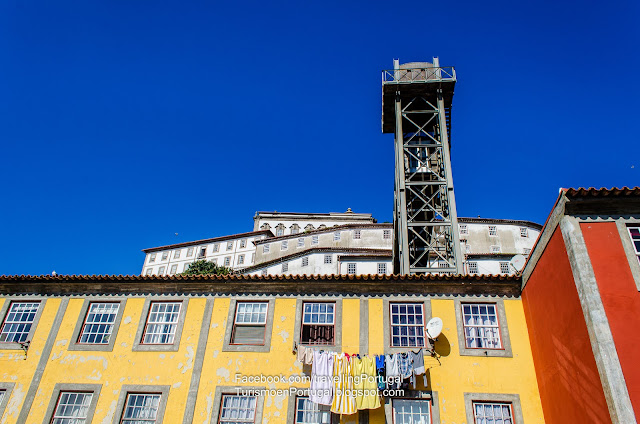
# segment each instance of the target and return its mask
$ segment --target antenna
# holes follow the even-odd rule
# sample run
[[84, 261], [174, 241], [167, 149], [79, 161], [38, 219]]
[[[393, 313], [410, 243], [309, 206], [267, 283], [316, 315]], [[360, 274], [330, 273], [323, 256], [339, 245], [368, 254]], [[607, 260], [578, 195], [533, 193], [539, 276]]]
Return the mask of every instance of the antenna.
[[511, 266], [515, 269], [518, 273], [522, 271], [526, 262], [526, 258], [522, 255], [518, 254], [513, 257], [510, 261]]
[[434, 340], [441, 334], [443, 327], [443, 321], [439, 317], [435, 317], [430, 319], [426, 326], [426, 332], [428, 338]]

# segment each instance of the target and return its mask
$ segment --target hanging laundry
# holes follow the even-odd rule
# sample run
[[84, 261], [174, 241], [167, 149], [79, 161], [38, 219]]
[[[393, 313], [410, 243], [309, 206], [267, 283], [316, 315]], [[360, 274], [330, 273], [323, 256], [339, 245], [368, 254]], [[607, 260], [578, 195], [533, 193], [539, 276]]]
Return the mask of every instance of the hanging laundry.
[[304, 360], [304, 364], [311, 365], [314, 361], [314, 350], [310, 348], [307, 347], [306, 350]]
[[377, 376], [378, 386], [378, 390], [382, 391], [386, 389], [385, 378], [385, 355], [378, 355], [375, 357], [376, 365]]
[[338, 414], [353, 414], [357, 411], [356, 406], [356, 400], [354, 395], [353, 378], [351, 370], [351, 362], [347, 356], [343, 354], [335, 356], [334, 365], [334, 392], [333, 401], [331, 405], [331, 412]]
[[364, 356], [362, 358], [352, 357], [352, 373], [354, 377], [354, 386], [356, 393], [356, 406], [358, 410], [367, 409], [374, 409], [380, 407], [380, 401], [377, 388], [376, 371], [376, 362], [372, 357]]
[[401, 378], [404, 380], [409, 378], [415, 388], [415, 379], [413, 373], [413, 355], [408, 352], [397, 353], [398, 359], [398, 366]]
[[398, 361], [398, 354], [392, 354], [386, 355], [385, 362], [385, 371], [386, 385], [387, 389], [396, 389], [400, 388], [400, 373]]
[[[419, 349], [417, 353], [412, 351], [409, 352], [412, 357], [414, 376], [423, 375], [423, 379], [424, 387], [427, 388], [427, 378], [425, 366], [424, 361], [424, 354], [423, 349]], [[415, 379], [413, 385], [414, 389], [416, 388]]]
[[305, 363], [305, 355], [307, 350], [311, 350], [302, 345], [298, 345], [297, 348], [297, 360], [303, 364]]
[[326, 405], [331, 405], [333, 400], [334, 394], [333, 390], [334, 360], [334, 356], [328, 352], [321, 352], [316, 350], [311, 352], [313, 353], [313, 362], [312, 371], [309, 394], [309, 400], [317, 404]]

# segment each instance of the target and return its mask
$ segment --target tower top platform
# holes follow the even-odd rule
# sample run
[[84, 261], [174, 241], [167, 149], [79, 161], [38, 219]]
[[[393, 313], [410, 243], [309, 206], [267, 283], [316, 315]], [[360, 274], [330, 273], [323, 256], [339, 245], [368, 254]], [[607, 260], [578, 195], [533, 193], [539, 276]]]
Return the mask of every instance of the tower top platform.
[[401, 64], [394, 60], [394, 70], [382, 70], [382, 133], [395, 133], [395, 112], [394, 107], [396, 96], [409, 100], [414, 97], [419, 96], [428, 97], [435, 94], [441, 89], [446, 107], [450, 107], [453, 95], [456, 78], [455, 68], [451, 67], [439, 67], [437, 58], [434, 58], [434, 63], [426, 62], [412, 62]]

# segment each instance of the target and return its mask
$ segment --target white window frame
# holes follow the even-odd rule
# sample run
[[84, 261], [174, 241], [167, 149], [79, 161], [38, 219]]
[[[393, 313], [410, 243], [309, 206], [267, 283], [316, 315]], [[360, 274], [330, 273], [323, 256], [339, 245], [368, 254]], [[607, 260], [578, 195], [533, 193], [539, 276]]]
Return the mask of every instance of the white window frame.
[[471, 248], [470, 244], [465, 244], [465, 253], [469, 254], [470, 252], [471, 254]]
[[189, 267], [191, 263], [185, 263], [184, 265], [183, 272], [188, 270]]
[[261, 275], [264, 276], [268, 275], [268, 271], [266, 268], [261, 271]]
[[383, 239], [391, 239], [391, 230], [383, 230]]
[[497, 236], [497, 226], [489, 226], [489, 236]]
[[494, 254], [499, 253], [501, 253], [501, 246], [497, 245], [491, 245], [490, 249], [491, 249], [490, 253]]
[[268, 243], [263, 245], [263, 253], [269, 253], [270, 251], [270, 243], [269, 245]]
[[355, 229], [353, 232], [353, 239], [361, 239], [361, 230], [359, 229]]
[[[395, 398], [390, 400], [392, 404], [393, 422], [394, 424], [398, 424], [416, 422], [423, 422], [421, 421], [416, 421], [411, 419], [417, 414], [413, 412], [413, 404], [419, 403], [419, 404], [427, 406], [427, 410], [428, 418], [427, 424], [431, 424], [433, 421], [432, 417], [433, 415], [431, 401], [430, 399], [419, 399], [415, 398], [411, 399], [403, 398]], [[399, 415], [409, 415], [409, 419], [405, 421], [404, 419], [399, 419], [398, 414], [398, 404], [408, 404], [412, 407], [408, 414], [402, 413]], [[417, 417], [421, 418], [422, 414]]]
[[164, 274], [166, 267], [164, 266], [160, 266], [158, 269], [158, 274], [156, 275], [164, 275]]
[[324, 264], [332, 264], [332, 255], [324, 255]]
[[[179, 301], [154, 301], [150, 303], [149, 311], [145, 321], [144, 331], [140, 343], [142, 345], [174, 345], [183, 307], [183, 302]], [[177, 305], [178, 309], [170, 312], [162, 311], [160, 313], [161, 305], [171, 305], [172, 309]], [[161, 330], [150, 332], [150, 328]], [[173, 319], [166, 321], [166, 315]], [[155, 319], [151, 322], [152, 314], [154, 314]]]
[[174, 259], [179, 259], [181, 254], [181, 250], [180, 249], [176, 249], [174, 253]]
[[[309, 345], [330, 345], [332, 346], [340, 342], [337, 340], [338, 336], [336, 326], [337, 302], [325, 302], [303, 301], [302, 304], [302, 313], [300, 331], [301, 343]], [[333, 327], [333, 343], [314, 343], [302, 342], [302, 336], [305, 326], [318, 326]], [[314, 311], [314, 306], [317, 306], [316, 311]], [[317, 318], [314, 322], [314, 315]], [[331, 311], [329, 311], [329, 307], [331, 307]], [[324, 306], [324, 312], [322, 310]]]
[[177, 266], [179, 265], [175, 264], [172, 264], [170, 268], [170, 274], [172, 274], [172, 275], [177, 273]]
[[[461, 302], [462, 325], [463, 337], [465, 344], [465, 349], [494, 350], [504, 350], [503, 337], [500, 325], [500, 320], [498, 310], [498, 305], [495, 303], [487, 303], [479, 302], [475, 303], [467, 302]], [[489, 317], [494, 317], [496, 323], [486, 322], [475, 323], [485, 315]], [[477, 313], [473, 309], [477, 307]], [[476, 346], [470, 346], [470, 345], [479, 344]], [[486, 315], [483, 311], [487, 311]]]
[[[331, 424], [333, 419], [332, 418], [331, 407], [328, 405], [321, 405], [311, 402], [307, 396], [296, 396], [295, 399], [294, 424], [305, 424], [310, 423], [327, 424]], [[298, 421], [299, 412], [302, 412], [302, 421]]]
[[[424, 330], [425, 322], [425, 307], [424, 303], [407, 302], [389, 302], [389, 332], [390, 336], [389, 345], [393, 348], [418, 348], [426, 346], [426, 335]], [[402, 338], [407, 338], [407, 343], [403, 345]], [[410, 342], [409, 338], [415, 338], [414, 345]], [[394, 334], [394, 327], [398, 328], [397, 334]], [[420, 313], [416, 312], [415, 308], [420, 308]], [[413, 312], [409, 312], [409, 308], [413, 308]], [[413, 317], [413, 322], [409, 322], [411, 317]], [[403, 335], [403, 328], [407, 328]], [[394, 338], [401, 339], [396, 342]], [[405, 319], [403, 323], [403, 315]], [[418, 344], [420, 340], [422, 344]], [[404, 307], [404, 313], [402, 310]]]
[[155, 253], [150, 253], [149, 256], [149, 261], [147, 262], [151, 263], [154, 263], [156, 259], [157, 255], [157, 253], [153, 252]]
[[[121, 306], [120, 302], [92, 302], [89, 303], [76, 344], [81, 345], [109, 345], [111, 337], [116, 337], [113, 331], [117, 323]], [[107, 311], [102, 311], [98, 308], [108, 305], [113, 309]], [[90, 337], [96, 336], [92, 342]], [[107, 319], [102, 318], [107, 314]], [[98, 339], [99, 337], [101, 341], [94, 341]]]
[[[59, 392], [55, 408], [51, 420], [51, 424], [61, 424], [73, 422], [75, 424], [85, 424], [89, 415], [92, 401], [95, 393], [91, 392], [65, 390]], [[65, 396], [68, 398], [63, 401], [68, 402], [70, 398], [75, 403], [62, 403]], [[82, 397], [82, 403], [79, 404], [75, 402]], [[78, 411], [84, 409], [83, 413], [79, 415]], [[70, 407], [68, 411], [66, 407]], [[79, 406], [79, 409], [75, 408]]]
[[282, 263], [282, 272], [288, 272], [288, 264], [289, 263], [286, 262]]
[[283, 240], [281, 243], [281, 250], [287, 250], [288, 248], [288, 240]]
[[305, 267], [309, 265], [309, 258], [310, 257], [306, 256], [302, 258], [302, 267]]
[[357, 264], [355, 263], [347, 263], [347, 274], [350, 275], [356, 275], [357, 273]]
[[312, 235], [312, 240], [311, 244], [314, 245], [315, 245], [319, 244], [319, 236], [317, 235]]
[[[42, 306], [42, 301], [14, 301], [4, 300], [9, 303], [8, 307], [0, 328], [0, 343], [23, 343], [29, 341], [38, 319]], [[23, 305], [23, 308], [30, 308], [21, 312], [19, 305]], [[20, 326], [22, 328], [19, 332]]]
[[[218, 424], [230, 423], [234, 424], [245, 423], [254, 423], [256, 420], [258, 400], [258, 396], [243, 396], [235, 394], [222, 394], [220, 401]], [[244, 411], [251, 412], [248, 417], [240, 418], [240, 411]], [[236, 415], [231, 412], [225, 418], [225, 410], [236, 411]], [[225, 406], [226, 401], [230, 402]]]
[[228, 256], [224, 258], [223, 266], [227, 266], [226, 267], [230, 266], [231, 262], [231, 258], [232, 257]]
[[479, 267], [479, 263], [476, 261], [469, 261], [468, 264], [469, 274], [478, 274]]
[[240, 248], [246, 248], [247, 241], [246, 239], [242, 239], [241, 241], [240, 239]]
[[188, 247], [187, 251], [187, 255], [185, 256], [189, 257], [192, 257], [194, 252], [194, 247]]
[[387, 263], [377, 263], [377, 268], [378, 274], [387, 274]]
[[243, 265], [244, 263], [245, 256], [244, 254], [240, 254], [239, 256], [238, 254], [238, 262], [237, 260], [238, 265]]
[[[157, 421], [161, 407], [162, 397], [162, 393], [144, 393], [128, 392], [126, 397], [122, 413], [122, 419], [120, 422], [123, 424], [138, 424], [142, 422], [147, 423], [157, 423]], [[153, 405], [136, 405], [138, 397], [142, 397], [145, 404], [147, 399], [151, 401]], [[127, 417], [128, 412], [132, 408], [134, 412], [139, 409], [142, 411], [142, 415]], [[149, 417], [149, 412], [154, 411], [153, 417]], [[147, 412], [141, 408], [149, 408]]]
[[523, 254], [525, 255], [529, 255], [531, 252], [531, 248], [524, 248], [523, 250]]
[[500, 268], [500, 272], [503, 274], [509, 274], [511, 270], [510, 269], [510, 263], [508, 262], [501, 262], [503, 261], [499, 262]]
[[163, 251], [161, 256], [161, 260], [163, 261], [168, 259], [169, 253], [170, 252], [164, 251]]
[[152, 275], [153, 271], [153, 268], [147, 268], [146, 273], [146, 275]]
[[297, 247], [304, 247], [305, 243], [305, 239], [303, 238], [298, 238], [297, 243]]
[[[513, 406], [511, 402], [501, 402], [479, 401], [472, 401], [472, 411], [474, 419], [474, 423], [478, 423], [489, 422], [487, 419], [494, 418], [491, 422], [505, 422], [504, 420], [505, 418], [509, 420], [509, 423], [514, 423], [514, 415]], [[486, 408], [486, 406], [490, 406], [491, 414], [493, 415], [485, 415], [486, 409], [483, 412], [483, 415], [479, 416], [476, 406], [482, 405]], [[492, 414], [495, 412], [495, 407], [500, 407], [500, 418]], [[508, 412], [508, 417], [504, 417], [505, 406]]]
[[212, 249], [213, 253], [215, 253], [219, 252], [220, 248], [220, 243], [216, 243], [212, 245]]
[[468, 228], [467, 224], [460, 224], [459, 227], [459, 234], [462, 235], [468, 235]]
[[233, 241], [228, 241], [227, 243], [226, 250], [229, 251], [233, 249]]
[[336, 231], [335, 233], [334, 231], [333, 240], [336, 241], [340, 241], [341, 239], [341, 235], [340, 231]]
[[520, 237], [523, 238], [528, 238], [528, 229], [525, 227], [520, 227]]
[[[265, 346], [267, 324], [269, 313], [269, 302], [264, 302], [238, 301], [235, 306], [234, 323], [229, 343], [231, 345], [250, 345], [246, 343], [233, 343], [236, 327], [241, 326], [260, 326], [264, 328], [263, 343], [255, 344], [249, 344], [252, 345]], [[238, 320], [241, 307], [246, 311], [249, 306], [251, 307], [251, 311], [249, 313], [243, 312], [241, 321]], [[258, 311], [254, 314], [253, 309], [258, 306]], [[247, 315], [251, 315], [248, 321], [244, 318]], [[255, 314], [257, 314], [257, 319], [254, 319]], [[264, 305], [264, 312], [262, 309]]]

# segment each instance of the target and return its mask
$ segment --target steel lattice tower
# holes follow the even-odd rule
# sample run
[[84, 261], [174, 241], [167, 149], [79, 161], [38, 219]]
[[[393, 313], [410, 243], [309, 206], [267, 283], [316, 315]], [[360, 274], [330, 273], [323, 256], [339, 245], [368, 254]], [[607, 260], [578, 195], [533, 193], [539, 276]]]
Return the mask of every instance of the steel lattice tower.
[[454, 67], [440, 67], [438, 58], [434, 58], [433, 63], [416, 62], [400, 65], [398, 60], [394, 60], [394, 69], [383, 71], [382, 78], [383, 97], [382, 118], [382, 132], [395, 134], [394, 239], [394, 264], [396, 271], [402, 274], [431, 273], [462, 273], [462, 261], [450, 157], [450, 129], [451, 107], [456, 77]]

